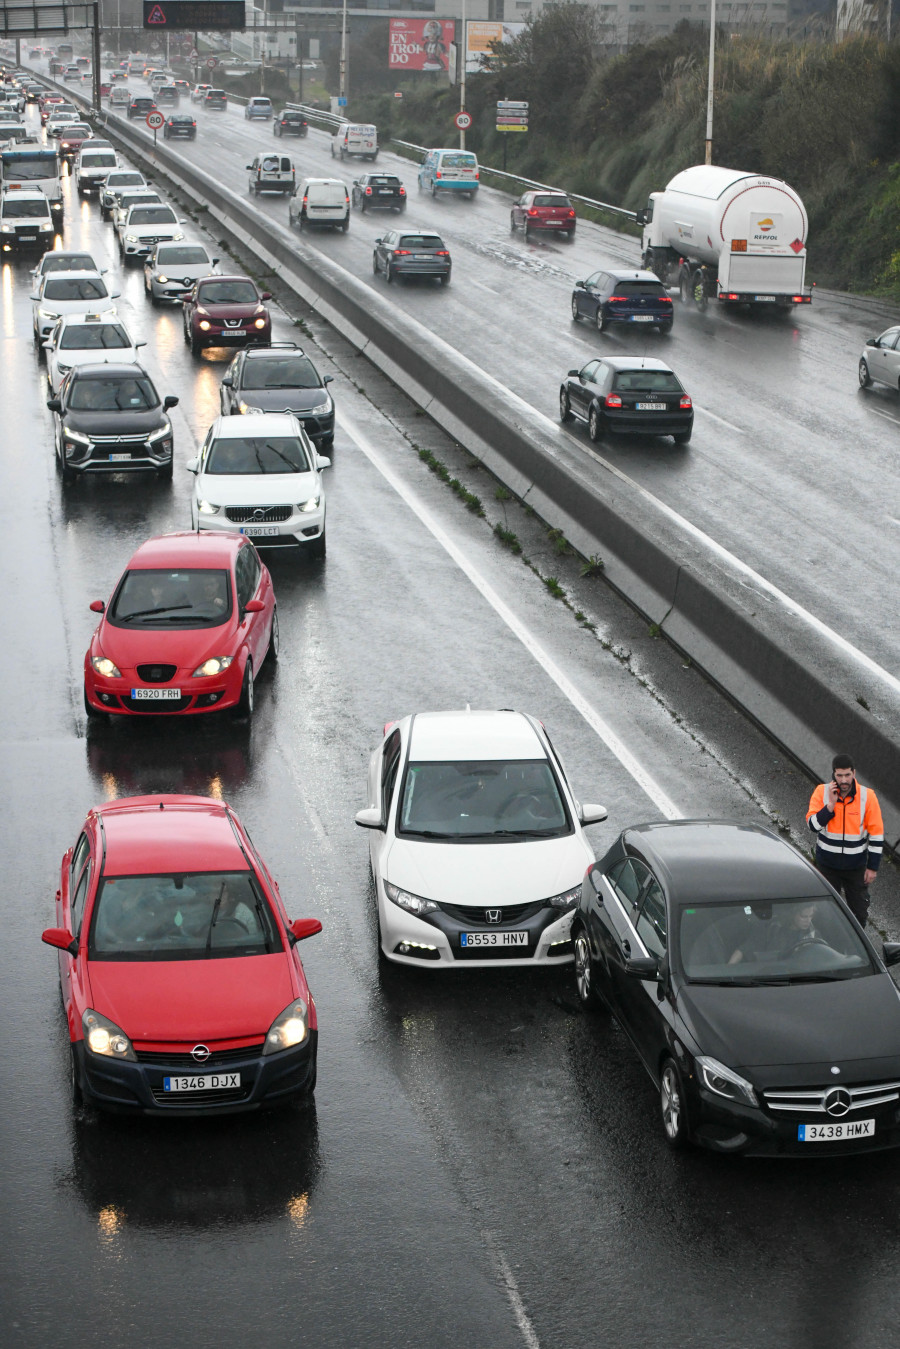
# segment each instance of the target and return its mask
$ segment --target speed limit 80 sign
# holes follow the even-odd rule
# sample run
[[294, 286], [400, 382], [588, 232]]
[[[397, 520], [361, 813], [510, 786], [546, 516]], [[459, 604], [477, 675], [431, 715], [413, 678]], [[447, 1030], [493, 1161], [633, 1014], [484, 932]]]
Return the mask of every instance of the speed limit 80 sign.
[[456, 127], [463, 132], [471, 127], [473, 119], [471, 114], [463, 110], [458, 113], [454, 119]]
[[160, 111], [151, 111], [146, 117], [146, 124], [155, 132], [164, 126], [165, 122], [165, 117]]

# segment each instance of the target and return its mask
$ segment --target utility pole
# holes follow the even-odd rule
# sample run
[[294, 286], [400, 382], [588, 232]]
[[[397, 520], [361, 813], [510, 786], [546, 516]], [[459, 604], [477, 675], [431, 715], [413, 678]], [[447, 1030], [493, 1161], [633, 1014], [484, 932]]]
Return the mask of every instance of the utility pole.
[[705, 164], [712, 165], [713, 112], [714, 108], [714, 74], [715, 52], [716, 22], [716, 0], [710, 0], [710, 31], [708, 81], [706, 135], [705, 150]]
[[[343, 100], [347, 99], [347, 0], [343, 0], [342, 11], [341, 45], [340, 52], [339, 75], [339, 97]], [[344, 102], [339, 106], [344, 107]]]
[[[466, 111], [466, 76], [467, 54], [467, 37], [466, 0], [462, 0], [462, 44], [462, 64], [460, 80], [460, 111]], [[464, 129], [460, 129], [460, 150], [466, 150], [466, 133]]]
[[94, 109], [99, 112], [101, 108], [100, 92], [101, 72], [100, 68], [101, 62], [100, 31], [100, 7], [99, 0], [96, 0], [93, 7], [92, 56], [93, 75], [92, 86], [92, 101]]

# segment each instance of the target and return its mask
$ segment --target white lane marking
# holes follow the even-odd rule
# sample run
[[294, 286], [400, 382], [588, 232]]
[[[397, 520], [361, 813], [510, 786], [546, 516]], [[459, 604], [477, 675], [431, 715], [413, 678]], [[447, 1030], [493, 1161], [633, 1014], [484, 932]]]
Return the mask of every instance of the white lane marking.
[[488, 285], [468, 276], [467, 283], [494, 295], [499, 295], [501, 293]]
[[890, 421], [896, 425], [900, 425], [900, 421], [892, 415], [877, 408], [871, 409], [878, 415]]
[[733, 431], [739, 434], [744, 434], [744, 429], [736, 426], [713, 412], [694, 403], [694, 410], [700, 412]]
[[527, 1349], [540, 1349], [540, 1342], [532, 1322], [526, 1310], [514, 1276], [505, 1257], [498, 1245], [493, 1233], [483, 1229], [482, 1236], [493, 1256], [504, 1284], [506, 1293], [512, 1309], [514, 1317]]
[[550, 678], [663, 815], [669, 819], [682, 818], [681, 812], [608, 724], [580, 692], [548, 653], [461, 550], [455, 544], [420, 500], [398, 477], [359, 427], [343, 410], [336, 415], [338, 423], [398, 495], [413, 512]]

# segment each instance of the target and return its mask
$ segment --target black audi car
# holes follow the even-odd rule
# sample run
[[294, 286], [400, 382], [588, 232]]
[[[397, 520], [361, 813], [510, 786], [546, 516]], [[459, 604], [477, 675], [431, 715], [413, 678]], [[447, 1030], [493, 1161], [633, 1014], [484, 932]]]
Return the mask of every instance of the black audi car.
[[636, 356], [620, 356], [592, 360], [580, 369], [570, 369], [559, 390], [559, 413], [561, 422], [577, 420], [586, 424], [590, 439], [596, 442], [606, 435], [671, 435], [676, 443], [690, 442], [693, 426], [693, 401], [678, 378], [667, 364], [655, 358]]
[[805, 857], [765, 828], [726, 822], [682, 820], [628, 828], [586, 875], [573, 921], [574, 967], [578, 996], [585, 1009], [611, 1011], [658, 1089], [664, 1136], [674, 1149], [693, 1142], [723, 1153], [806, 1156], [845, 1155], [900, 1146], [900, 995], [886, 967], [900, 962], [900, 944], [885, 944], [880, 956], [841, 899]]
[[172, 113], [167, 118], [163, 130], [164, 139], [179, 138], [196, 139], [197, 131], [196, 119], [189, 113]]
[[389, 284], [396, 278], [427, 277], [439, 280], [445, 287], [451, 283], [451, 256], [440, 235], [427, 231], [410, 232], [394, 230], [377, 240], [373, 255], [373, 272], [377, 275], [382, 270]]
[[171, 479], [173, 463], [173, 430], [166, 412], [180, 401], [171, 395], [161, 400], [145, 370], [138, 364], [104, 364], [75, 365], [61, 383], [58, 396], [48, 400], [47, 406], [54, 413], [56, 460], [65, 482], [80, 474], [145, 470], [155, 470], [160, 478]]
[[284, 342], [262, 347], [247, 347], [235, 356], [224, 375], [220, 389], [222, 415], [264, 412], [291, 412], [300, 420], [307, 434], [319, 450], [333, 445], [335, 416], [334, 403], [327, 389], [333, 378], [330, 374], [322, 377], [309, 357], [296, 344]]
[[308, 124], [306, 118], [298, 111], [287, 109], [273, 117], [273, 134], [278, 137], [285, 136], [293, 136], [304, 137], [308, 135]]

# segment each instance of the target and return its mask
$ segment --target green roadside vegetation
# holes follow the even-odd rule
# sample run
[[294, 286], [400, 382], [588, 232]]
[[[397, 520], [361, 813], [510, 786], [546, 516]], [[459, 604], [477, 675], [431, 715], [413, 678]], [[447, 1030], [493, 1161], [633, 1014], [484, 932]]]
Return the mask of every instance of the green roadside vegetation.
[[[757, 35], [723, 36], [718, 43], [713, 160], [718, 164], [783, 178], [799, 192], [810, 216], [808, 278], [827, 286], [900, 300], [900, 45], [862, 35], [842, 42], [774, 40]], [[701, 29], [683, 25], [673, 34], [633, 48], [623, 55], [608, 56], [597, 9], [569, 3], [545, 10], [518, 39], [497, 49], [497, 70], [469, 78], [466, 105], [475, 120], [466, 141], [484, 164], [503, 165], [502, 135], [494, 130], [494, 105], [499, 98], [528, 100], [531, 109], [529, 133], [508, 136], [509, 171], [631, 210], [644, 206], [649, 191], [662, 188], [676, 172], [704, 158], [708, 38]], [[452, 118], [459, 106], [459, 90], [420, 75], [378, 92], [364, 93], [357, 79], [350, 110], [354, 118], [375, 121], [383, 144], [392, 136], [421, 145], [457, 144]]]

